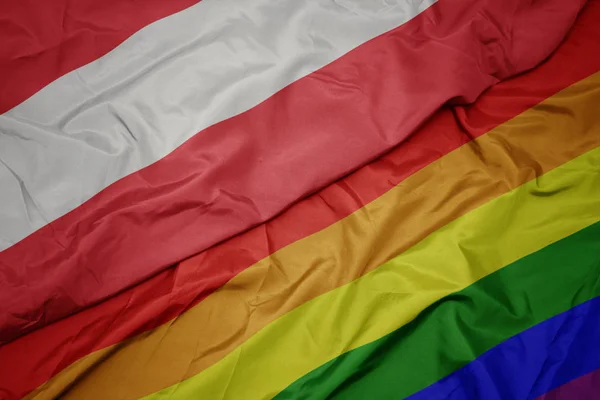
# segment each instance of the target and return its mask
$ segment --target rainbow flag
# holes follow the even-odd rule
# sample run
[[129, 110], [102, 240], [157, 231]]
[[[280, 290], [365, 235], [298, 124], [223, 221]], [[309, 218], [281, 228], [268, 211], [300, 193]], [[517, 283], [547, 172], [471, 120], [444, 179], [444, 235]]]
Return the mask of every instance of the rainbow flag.
[[87, 400], [265, 399], [558, 400], [600, 399], [600, 0], [3, 0], [0, 5], [0, 400], [82, 399]]

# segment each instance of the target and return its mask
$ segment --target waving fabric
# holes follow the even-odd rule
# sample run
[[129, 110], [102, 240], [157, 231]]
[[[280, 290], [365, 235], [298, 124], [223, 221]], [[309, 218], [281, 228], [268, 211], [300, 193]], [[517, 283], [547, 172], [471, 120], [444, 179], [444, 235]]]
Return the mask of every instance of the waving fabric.
[[77, 1], [51, 0], [43, 2], [8, 0], [0, 8], [0, 296], [0, 399], [365, 399], [557, 399], [592, 396], [596, 386], [600, 259], [600, 0], [520, 0], [327, 0]]

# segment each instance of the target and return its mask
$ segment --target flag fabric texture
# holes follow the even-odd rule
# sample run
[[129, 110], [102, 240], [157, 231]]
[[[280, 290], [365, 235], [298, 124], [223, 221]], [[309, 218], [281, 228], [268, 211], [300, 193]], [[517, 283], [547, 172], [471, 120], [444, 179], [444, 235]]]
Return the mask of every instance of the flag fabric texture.
[[0, 399], [412, 399], [561, 400], [600, 399], [600, 15], [600, 0], [138, 0], [3, 0], [0, 7]]

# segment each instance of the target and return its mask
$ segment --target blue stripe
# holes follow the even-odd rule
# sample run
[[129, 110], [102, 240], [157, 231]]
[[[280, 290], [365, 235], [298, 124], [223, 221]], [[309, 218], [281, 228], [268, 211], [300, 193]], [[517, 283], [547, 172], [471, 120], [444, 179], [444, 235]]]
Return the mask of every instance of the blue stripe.
[[[600, 298], [596, 298], [541, 323], [513, 337], [493, 348], [459, 370], [408, 398], [412, 400], [447, 400], [472, 399], [500, 400], [513, 399], [518, 400], [533, 399], [576, 378], [600, 368]], [[598, 281], [598, 277], [588, 277]]]

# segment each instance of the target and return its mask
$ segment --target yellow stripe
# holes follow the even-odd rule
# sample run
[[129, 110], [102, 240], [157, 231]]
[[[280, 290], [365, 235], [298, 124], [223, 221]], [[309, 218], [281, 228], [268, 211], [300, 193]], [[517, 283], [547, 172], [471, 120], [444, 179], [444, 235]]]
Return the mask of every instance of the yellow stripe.
[[271, 398], [295, 380], [338, 355], [380, 338], [412, 320], [419, 312], [440, 298], [462, 289], [498, 269], [600, 220], [600, 147], [488, 203], [456, 220], [374, 271], [355, 281], [321, 296], [295, 309], [260, 331], [218, 363], [192, 378], [145, 398], [154, 400], [170, 398], [251, 399]]

